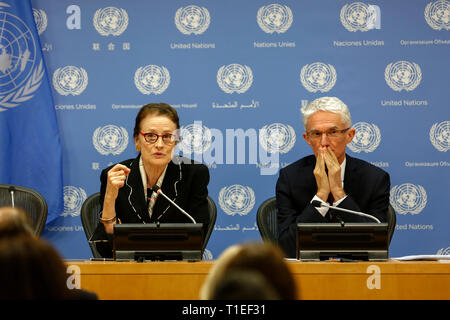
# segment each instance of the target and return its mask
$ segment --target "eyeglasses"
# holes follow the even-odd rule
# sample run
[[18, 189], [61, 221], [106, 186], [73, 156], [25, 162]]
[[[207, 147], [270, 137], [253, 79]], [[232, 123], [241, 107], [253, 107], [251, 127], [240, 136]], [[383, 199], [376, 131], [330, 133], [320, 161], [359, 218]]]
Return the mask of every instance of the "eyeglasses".
[[159, 135], [155, 133], [144, 133], [140, 131], [140, 133], [144, 138], [147, 143], [153, 144], [157, 142], [160, 136], [164, 144], [168, 145], [172, 145], [173, 144], [178, 140], [176, 135], [167, 133], [165, 134]]
[[316, 140], [321, 139], [321, 138], [324, 133], [327, 137], [331, 138], [335, 138], [339, 137], [344, 133], [350, 129], [350, 127], [345, 129], [340, 130], [336, 129], [331, 129], [324, 132], [323, 132], [316, 130], [312, 130], [308, 132], [307, 131], [307, 135], [311, 138], [309, 139]]

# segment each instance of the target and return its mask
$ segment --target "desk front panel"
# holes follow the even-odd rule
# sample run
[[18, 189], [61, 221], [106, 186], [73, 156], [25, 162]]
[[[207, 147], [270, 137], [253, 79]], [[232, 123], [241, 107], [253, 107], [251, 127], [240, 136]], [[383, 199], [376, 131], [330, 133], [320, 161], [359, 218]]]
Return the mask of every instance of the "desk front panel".
[[[309, 262], [287, 261], [296, 282], [299, 298], [309, 300], [368, 300], [379, 299], [383, 300], [400, 299], [450, 299], [450, 264], [430, 261], [410, 262], [389, 261], [385, 262]], [[81, 288], [98, 293], [99, 299], [132, 299], [193, 300], [198, 299], [199, 291], [213, 263], [209, 261], [193, 262], [148, 262], [142, 263], [128, 262], [66, 261], [71, 274], [72, 282], [80, 284]]]

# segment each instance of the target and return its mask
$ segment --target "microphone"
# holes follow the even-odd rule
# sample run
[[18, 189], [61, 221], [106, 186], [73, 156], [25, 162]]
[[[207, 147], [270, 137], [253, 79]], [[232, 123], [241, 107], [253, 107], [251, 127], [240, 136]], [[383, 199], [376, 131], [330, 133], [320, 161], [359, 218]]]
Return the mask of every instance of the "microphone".
[[11, 197], [12, 205], [13, 209], [15, 206], [14, 197], [14, 193], [16, 190], [17, 189], [13, 186], [10, 186], [8, 189], [10, 193]]
[[380, 220], [375, 217], [371, 215], [360, 212], [355, 211], [338, 207], [334, 206], [331, 206], [325, 203], [323, 203], [317, 200], [314, 200], [310, 203], [315, 207], [326, 207], [330, 209], [346, 212], [361, 216], [371, 219], [377, 222], [377, 223], [381, 223]]
[[195, 219], [180, 207], [173, 201], [163, 193], [161, 189], [158, 185], [154, 185], [151, 189], [151, 190], [159, 195], [160, 194], [164, 197], [173, 205], [178, 209], [185, 215], [194, 223], [196, 223]]

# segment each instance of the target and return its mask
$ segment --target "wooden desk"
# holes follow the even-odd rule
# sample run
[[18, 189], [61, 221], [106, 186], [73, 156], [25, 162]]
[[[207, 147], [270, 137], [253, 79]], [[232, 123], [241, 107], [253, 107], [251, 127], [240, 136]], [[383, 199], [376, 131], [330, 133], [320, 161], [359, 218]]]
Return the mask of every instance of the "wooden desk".
[[[445, 263], [428, 261], [412, 262], [389, 261], [385, 262], [309, 262], [287, 261], [297, 283], [299, 299], [314, 300], [371, 300], [380, 299], [384, 300], [399, 299], [450, 299], [450, 263]], [[198, 292], [213, 263], [209, 261], [195, 262], [148, 262], [144, 263], [128, 262], [114, 262], [66, 261], [68, 268], [68, 273], [72, 273], [73, 282], [79, 281], [81, 288], [92, 291], [97, 293], [100, 299], [129, 299], [194, 300], [198, 299]]]

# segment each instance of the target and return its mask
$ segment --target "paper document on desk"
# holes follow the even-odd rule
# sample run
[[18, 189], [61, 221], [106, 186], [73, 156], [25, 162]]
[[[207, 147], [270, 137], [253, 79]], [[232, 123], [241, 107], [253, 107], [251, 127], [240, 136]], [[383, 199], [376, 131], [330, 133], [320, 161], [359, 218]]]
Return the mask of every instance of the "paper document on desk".
[[424, 260], [441, 261], [447, 260], [446, 261], [450, 262], [450, 255], [409, 255], [407, 256], [392, 258], [389, 259], [403, 261]]

